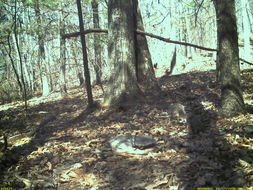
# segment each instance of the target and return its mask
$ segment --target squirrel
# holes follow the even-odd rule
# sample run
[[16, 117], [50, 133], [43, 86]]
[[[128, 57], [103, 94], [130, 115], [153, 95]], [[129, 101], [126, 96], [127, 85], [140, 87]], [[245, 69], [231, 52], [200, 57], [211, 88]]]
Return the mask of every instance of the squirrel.
[[182, 104], [178, 103], [173, 103], [171, 104], [170, 104], [168, 109], [169, 115], [169, 119], [174, 121], [178, 121], [180, 123], [186, 123], [187, 121], [187, 115], [185, 109], [185, 108]]

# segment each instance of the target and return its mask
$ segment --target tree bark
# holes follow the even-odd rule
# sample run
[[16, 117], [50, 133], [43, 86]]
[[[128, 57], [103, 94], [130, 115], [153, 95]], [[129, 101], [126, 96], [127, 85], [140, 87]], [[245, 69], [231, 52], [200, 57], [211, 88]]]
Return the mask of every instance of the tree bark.
[[45, 49], [44, 44], [45, 44], [44, 40], [44, 36], [43, 36], [41, 31], [43, 31], [42, 26], [40, 10], [39, 2], [40, 1], [36, 0], [34, 10], [35, 8], [35, 13], [37, 21], [38, 28], [37, 31], [39, 47], [39, 64], [41, 69], [40, 71], [42, 87], [42, 94], [43, 96], [47, 96], [50, 92], [49, 88], [49, 84], [47, 74], [46, 64], [45, 57]]
[[15, 62], [12, 56], [11, 44], [10, 39], [10, 35], [12, 34], [9, 34], [7, 39], [8, 43], [8, 50], [6, 50], [10, 59], [13, 70], [16, 77], [17, 82], [20, 89], [20, 93], [23, 93], [23, 89], [20, 79], [18, 72], [15, 65]]
[[[60, 64], [61, 62], [60, 71], [60, 90], [62, 95], [63, 95], [67, 94], [66, 79], [66, 40], [62, 38], [60, 38]], [[65, 35], [65, 24], [64, 17], [63, 6], [61, 6], [60, 27], [60, 35], [61, 37], [64, 33]]]
[[[146, 36], [142, 35], [137, 35], [135, 32], [135, 45], [136, 63], [137, 77], [138, 83], [141, 88], [144, 92], [144, 93], [149, 92], [154, 92], [154, 90], [158, 90], [159, 89], [155, 74], [153, 67], [151, 56], [149, 50], [147, 41]], [[138, 6], [138, 0], [133, 0], [134, 14], [134, 29], [144, 31], [143, 21], [142, 18], [140, 10]]]
[[243, 99], [242, 90], [240, 82], [239, 52], [238, 45], [237, 27], [236, 22], [235, 8], [235, 4], [234, 0], [214, 0], [214, 4], [216, 9], [217, 23], [218, 50], [217, 59], [217, 77], [218, 81], [221, 85], [221, 107], [220, 111], [221, 115], [226, 116], [233, 116], [243, 111], [244, 107], [244, 103]]
[[244, 58], [247, 60], [251, 60], [252, 56], [251, 55], [251, 48], [250, 41], [251, 31], [250, 24], [251, 24], [248, 16], [249, 2], [247, 1], [243, 1], [241, 2], [242, 6], [242, 12], [243, 26], [243, 30], [244, 46]]
[[108, 106], [116, 105], [128, 100], [136, 96], [140, 92], [137, 84], [135, 54], [134, 24], [133, 13], [132, 11], [133, 7], [132, 0], [109, 0], [108, 5], [108, 43], [109, 63], [112, 68], [111, 76], [109, 82], [109, 88], [105, 95], [105, 99], [103, 105]]
[[23, 91], [23, 97], [25, 104], [25, 109], [27, 112], [27, 92], [26, 83], [24, 78], [23, 63], [22, 57], [20, 49], [18, 40], [17, 27], [17, 0], [15, 0], [15, 7], [14, 24], [14, 33], [16, 45], [18, 53], [18, 55], [20, 63], [20, 70], [21, 80], [23, 88], [22, 87]]
[[[94, 33], [94, 50], [95, 58], [94, 67], [96, 78], [96, 83], [97, 85], [101, 85], [102, 84], [101, 80], [102, 74], [101, 50], [101, 45], [99, 44], [100, 42], [100, 38], [98, 34]], [[93, 17], [93, 25], [95, 29], [100, 29], [99, 21], [98, 6], [97, 0], [92, 0], [91, 5], [92, 3]]]
[[79, 86], [81, 86], [84, 82], [84, 76], [82, 72], [82, 70], [80, 70], [79, 61], [77, 59], [77, 40], [74, 40], [71, 44], [71, 50], [72, 54], [75, 64], [76, 68], [75, 66], [76, 75], [79, 81]]
[[87, 90], [88, 104], [89, 107], [93, 107], [94, 103], [93, 101], [91, 85], [90, 80], [90, 76], [88, 62], [87, 52], [86, 48], [86, 44], [84, 32], [84, 25], [82, 13], [81, 2], [82, 1], [78, 0], [75, 2], [77, 3], [78, 15], [79, 19], [79, 23], [81, 38], [82, 50], [83, 58], [83, 62], [85, 78], [86, 90]]

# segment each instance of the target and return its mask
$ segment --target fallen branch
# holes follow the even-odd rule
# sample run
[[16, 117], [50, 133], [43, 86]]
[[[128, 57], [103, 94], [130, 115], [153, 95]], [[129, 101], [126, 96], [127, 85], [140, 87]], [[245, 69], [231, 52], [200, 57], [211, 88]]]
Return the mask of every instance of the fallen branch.
[[[149, 37], [157, 39], [168, 43], [172, 43], [182, 45], [189, 46], [200, 49], [208, 51], [219, 51], [216, 49], [208, 48], [204, 47], [189, 43], [176, 41], [168, 39], [169, 38], [164, 38], [160, 36], [155, 35], [153, 34], [138, 30], [136, 30], [136, 33], [142, 35], [149, 36]], [[108, 30], [98, 29], [89, 29], [84, 31], [84, 34], [95, 33], [108, 33]], [[80, 34], [80, 32], [73, 32], [75, 33], [71, 33], [62, 35], [63, 40], [64, 39], [74, 37], [78, 37]]]
[[252, 63], [241, 58], [239, 58], [239, 60], [250, 65], [253, 65], [253, 63]]
[[164, 38], [160, 36], [155, 35], [150, 33], [147, 33], [143, 31], [137, 30], [136, 33], [142, 35], [149, 36], [149, 37], [158, 39], [165, 42], [177, 44], [182, 45], [189, 46], [200, 49], [208, 51], [217, 51], [215, 52], [219, 51], [216, 49], [208, 48], [193, 44], [189, 43], [176, 41], [168, 39], [169, 38]]
[[[140, 35], [142, 35], [149, 36], [149, 37], [157, 39], [168, 43], [172, 43], [180, 45], [188, 46], [196, 48], [203, 50], [208, 51], [218, 52], [218, 49], [209, 48], [193, 44], [185, 42], [181, 42], [173, 40], [149, 33], [143, 31], [137, 30], [136, 29], [136, 33]], [[108, 33], [108, 30], [102, 29], [88, 29], [84, 31], [84, 34], [95, 33]], [[76, 32], [72, 33], [64, 34], [62, 36], [63, 39], [74, 37], [78, 37], [80, 34], [80, 32]], [[239, 60], [250, 65], [253, 65], [253, 63], [252, 63], [241, 58]]]
[[[98, 29], [88, 29], [84, 31], [84, 34], [95, 33], [108, 33], [108, 30]], [[74, 37], [78, 37], [80, 34], [80, 32], [72, 32], [74, 33], [63, 34], [62, 37], [64, 39]]]

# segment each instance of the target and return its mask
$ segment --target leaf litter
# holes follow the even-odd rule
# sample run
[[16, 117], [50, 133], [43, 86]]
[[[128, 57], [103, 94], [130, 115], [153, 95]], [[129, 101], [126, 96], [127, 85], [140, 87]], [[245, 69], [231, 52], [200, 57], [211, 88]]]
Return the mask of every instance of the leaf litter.
[[[133, 103], [124, 107], [111, 109], [99, 108], [92, 110], [85, 110], [86, 102], [81, 88], [72, 89], [66, 97], [58, 98], [55, 94], [47, 98], [30, 100], [30, 105], [27, 115], [19, 104], [8, 109], [6, 107], [0, 112], [1, 120], [0, 133], [8, 136], [8, 150], [0, 154], [0, 167], [1, 171], [0, 180], [2, 186], [8, 186], [18, 189], [93, 189], [109, 190], [114, 189], [153, 189], [190, 190], [199, 187], [249, 187], [253, 185], [253, 152], [252, 113], [247, 113], [231, 118], [218, 118], [217, 113], [217, 106], [220, 92], [218, 87], [215, 83], [215, 74], [212, 70], [208, 72], [196, 72], [172, 76], [165, 76], [159, 79], [161, 84], [162, 92], [158, 97], [148, 97], [137, 103]], [[118, 153], [112, 150], [109, 144], [109, 139], [122, 134], [153, 136], [157, 142], [156, 146], [146, 154]], [[170, 120], [168, 108], [171, 103], [179, 103], [185, 106], [187, 114], [196, 114], [201, 116], [204, 129], [195, 134], [187, 123], [178, 123]], [[252, 78], [252, 72], [242, 72], [243, 87], [246, 89], [245, 102], [250, 101], [253, 90], [250, 86]], [[94, 91], [95, 100], [101, 100], [102, 92], [97, 86]]]

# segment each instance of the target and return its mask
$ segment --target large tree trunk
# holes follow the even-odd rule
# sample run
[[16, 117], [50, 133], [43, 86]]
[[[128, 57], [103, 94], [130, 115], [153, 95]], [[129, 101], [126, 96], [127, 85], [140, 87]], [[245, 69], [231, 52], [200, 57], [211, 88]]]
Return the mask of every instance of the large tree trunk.
[[[156, 79], [151, 57], [148, 46], [147, 40], [145, 36], [143, 35], [135, 35], [135, 41], [136, 39], [135, 47], [137, 71], [137, 77], [138, 83], [141, 88], [144, 92], [154, 92], [154, 90], [158, 90], [159, 89], [158, 84]], [[142, 18], [140, 10], [138, 6], [138, 0], [133, 0], [134, 14], [134, 28], [138, 30], [144, 31], [143, 21]]]
[[[96, 83], [97, 85], [101, 85], [102, 70], [101, 53], [100, 37], [99, 34], [94, 33], [94, 50], [95, 58], [94, 67], [96, 78]], [[93, 24], [94, 28], [98, 29], [100, 28], [99, 23], [98, 5], [97, 0], [92, 0], [91, 5], [92, 3], [93, 15]]]
[[111, 106], [122, 102], [132, 98], [139, 93], [139, 89], [137, 83], [135, 59], [134, 28], [134, 22], [132, 8], [133, 10], [132, 0], [109, 0], [108, 5], [108, 43], [109, 63], [112, 68], [111, 76], [109, 82], [109, 88], [105, 95], [104, 106]]
[[239, 53], [238, 46], [238, 41], [236, 20], [235, 9], [235, 4], [234, 0], [214, 0], [214, 4], [216, 9], [217, 21], [218, 52], [217, 57], [217, 79], [221, 86], [221, 114], [224, 116], [232, 116], [237, 114], [243, 111], [244, 107], [244, 103], [243, 99], [241, 86], [240, 81]]

